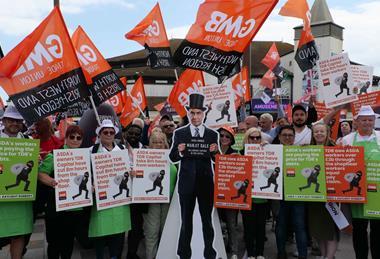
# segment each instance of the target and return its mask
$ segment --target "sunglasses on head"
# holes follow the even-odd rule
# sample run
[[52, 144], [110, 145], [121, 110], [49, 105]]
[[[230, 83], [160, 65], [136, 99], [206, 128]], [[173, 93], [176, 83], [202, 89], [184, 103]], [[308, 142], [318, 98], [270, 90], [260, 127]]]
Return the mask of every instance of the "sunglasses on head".
[[82, 136], [80, 136], [70, 135], [69, 138], [71, 140], [75, 140], [79, 141], [82, 140]]
[[249, 139], [252, 140], [261, 140], [261, 136], [249, 136]]
[[112, 131], [105, 130], [103, 131], [102, 132], [103, 135], [107, 135], [111, 136], [115, 135], [115, 131], [110, 130]]

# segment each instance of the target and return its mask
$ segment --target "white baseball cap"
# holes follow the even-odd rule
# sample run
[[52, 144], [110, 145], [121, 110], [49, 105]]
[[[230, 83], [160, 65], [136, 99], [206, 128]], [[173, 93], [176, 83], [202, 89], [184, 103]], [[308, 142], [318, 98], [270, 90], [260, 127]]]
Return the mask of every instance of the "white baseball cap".
[[365, 105], [361, 107], [358, 113], [355, 117], [356, 120], [359, 116], [376, 116], [376, 114], [373, 110], [370, 105]]
[[107, 119], [104, 119], [99, 127], [97, 127], [95, 131], [98, 136], [100, 132], [103, 128], [114, 128], [115, 132], [116, 135], [119, 131], [119, 128], [114, 125], [111, 120]]
[[24, 119], [18, 111], [14, 105], [9, 105], [6, 109], [3, 115], [3, 118], [9, 118], [19, 120], [24, 120]]

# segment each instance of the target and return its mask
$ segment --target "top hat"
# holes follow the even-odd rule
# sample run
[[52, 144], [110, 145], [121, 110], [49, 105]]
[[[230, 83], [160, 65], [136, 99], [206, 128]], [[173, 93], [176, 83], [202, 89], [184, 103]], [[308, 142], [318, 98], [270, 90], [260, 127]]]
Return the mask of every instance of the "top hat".
[[204, 95], [197, 93], [193, 93], [189, 95], [189, 105], [184, 107], [187, 109], [185, 110], [194, 109], [199, 109], [203, 111], [207, 110], [207, 108], [203, 106], [204, 100]]

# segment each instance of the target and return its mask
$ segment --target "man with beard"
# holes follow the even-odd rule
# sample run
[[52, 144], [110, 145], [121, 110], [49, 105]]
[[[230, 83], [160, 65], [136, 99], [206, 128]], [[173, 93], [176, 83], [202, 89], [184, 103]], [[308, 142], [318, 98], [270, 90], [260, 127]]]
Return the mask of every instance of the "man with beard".
[[[128, 234], [128, 249], [127, 258], [135, 259], [139, 258], [137, 254], [139, 243], [143, 237], [143, 215], [142, 215], [145, 211], [147, 205], [141, 204], [130, 204], [131, 220], [132, 228]], [[130, 124], [127, 128], [123, 129], [123, 139], [125, 140], [125, 144], [128, 150], [129, 159], [131, 168], [133, 166], [133, 149], [139, 149], [144, 147], [140, 141], [142, 136], [143, 129], [139, 126], [134, 124]]]
[[314, 101], [315, 97], [311, 97], [310, 99], [308, 112], [303, 105], [299, 104], [295, 105], [292, 110], [292, 115], [293, 127], [295, 130], [295, 136], [294, 145], [308, 145], [311, 143], [312, 133], [311, 129], [309, 127], [313, 122], [317, 121], [317, 112], [314, 106]]

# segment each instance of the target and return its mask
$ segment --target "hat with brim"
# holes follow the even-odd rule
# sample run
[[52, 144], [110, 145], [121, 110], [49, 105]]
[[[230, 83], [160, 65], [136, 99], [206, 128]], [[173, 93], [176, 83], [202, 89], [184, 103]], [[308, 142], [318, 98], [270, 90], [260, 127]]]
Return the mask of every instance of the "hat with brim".
[[365, 105], [361, 107], [358, 113], [355, 117], [356, 120], [359, 116], [372, 116], [376, 117], [376, 114], [371, 107], [372, 106], [366, 105]]
[[203, 95], [199, 93], [194, 93], [189, 95], [189, 105], [184, 107], [187, 109], [185, 110], [195, 109], [199, 109], [203, 111], [206, 111], [207, 109], [208, 108], [204, 107], [204, 99], [205, 99], [204, 95]]
[[114, 125], [111, 120], [107, 119], [106, 119], [102, 121], [101, 125], [97, 127], [95, 131], [98, 136], [99, 136], [100, 132], [103, 128], [113, 128], [115, 131], [115, 135], [119, 132], [119, 128]]
[[6, 109], [3, 115], [3, 118], [9, 118], [17, 120], [24, 120], [24, 119], [20, 113], [18, 111], [15, 106], [11, 105], [9, 105]]
[[223, 130], [230, 134], [231, 136], [231, 145], [234, 145], [235, 143], [235, 133], [233, 129], [234, 128], [232, 128], [228, 126], [224, 126], [218, 129], [219, 134], [222, 130]]

